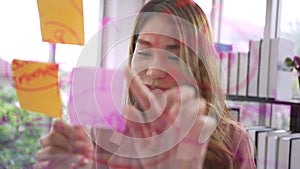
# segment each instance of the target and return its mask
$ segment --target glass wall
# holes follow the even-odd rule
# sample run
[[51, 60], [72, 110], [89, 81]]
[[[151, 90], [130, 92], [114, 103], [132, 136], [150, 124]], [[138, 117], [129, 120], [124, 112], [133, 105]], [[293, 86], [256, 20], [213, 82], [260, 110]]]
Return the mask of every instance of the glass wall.
[[209, 21], [210, 21], [211, 12], [212, 8], [212, 1], [210, 0], [194, 0], [194, 2], [195, 2], [200, 6], [207, 16]]
[[282, 0], [281, 15], [280, 33], [280, 37], [283, 37], [294, 41], [296, 45], [296, 53], [299, 57], [300, 55], [300, 16], [298, 12], [295, 12], [299, 10], [300, 2], [299, 0]]
[[[34, 156], [40, 146], [38, 141], [44, 129], [51, 128], [49, 124], [42, 119], [46, 116], [41, 114], [25, 111], [20, 107], [16, 93], [11, 81], [7, 83], [7, 79], [0, 77], [0, 168], [30, 168], [35, 163]], [[50, 47], [47, 42], [42, 42], [37, 1], [10, 0], [10, 1], [0, 1], [0, 19], [1, 23], [0, 32], [0, 58], [10, 63], [14, 59], [18, 59], [35, 61], [48, 62], [49, 58], [49, 51]], [[56, 62], [60, 64], [60, 69], [66, 76], [71, 70], [75, 66], [83, 46], [76, 45], [56, 44]], [[85, 38], [85, 43], [97, 32], [99, 21], [99, 1], [83, 1]], [[61, 85], [63, 103], [67, 101], [65, 94], [66, 85]], [[60, 79], [62, 83], [65, 79]]]
[[236, 0], [224, 0], [222, 20], [220, 32], [220, 42], [227, 44], [233, 44], [233, 50], [235, 51], [248, 52], [249, 41], [250, 39], [257, 40], [263, 37], [265, 21], [266, 9], [266, 0], [242, 0], [244, 1]]
[[[13, 86], [8, 83], [7, 86], [0, 86], [0, 168], [27, 168], [34, 163], [34, 154], [39, 147], [38, 140], [42, 132], [42, 127], [49, 127], [49, 124], [44, 124], [40, 115], [24, 111], [19, 107]], [[0, 32], [0, 58], [10, 62], [14, 59], [32, 60], [46, 62], [49, 60], [49, 43], [42, 42], [39, 21], [38, 9], [36, 1], [12, 0], [0, 2], [0, 19], [1, 23]], [[221, 23], [218, 23], [219, 28], [213, 31], [221, 31], [217, 34], [216, 41], [227, 44], [232, 44], [235, 51], [248, 52], [249, 40], [252, 39], [256, 40], [263, 37], [266, 14], [266, 6], [267, 0], [217, 0], [222, 3], [213, 5], [213, 0], [193, 0], [199, 4], [206, 14], [211, 23], [212, 10], [221, 13]], [[285, 37], [295, 41], [297, 48], [297, 55], [300, 55], [300, 15], [296, 13], [300, 4], [300, 0], [282, 0], [281, 14], [280, 37]], [[101, 22], [99, 19], [99, 11], [100, 1], [91, 1], [87, 0], [83, 4], [84, 8], [85, 44], [96, 33]], [[56, 47], [56, 62], [60, 64], [60, 67], [68, 72], [76, 65], [83, 46], [74, 45], [58, 44]], [[245, 124], [253, 125], [258, 123], [257, 105], [244, 106], [241, 112], [241, 120], [245, 120]], [[284, 112], [281, 116], [275, 116], [278, 118], [289, 118]], [[281, 124], [276, 125], [286, 126], [287, 122], [282, 120]], [[277, 110], [287, 112], [286, 110]], [[67, 97], [62, 100], [66, 101]]]
[[[10, 62], [14, 59], [20, 59], [47, 62], [49, 58], [49, 47], [48, 43], [42, 41], [40, 27], [38, 10], [36, 1], [9, 0], [11, 1], [0, 1], [0, 18], [1, 22], [0, 35], [1, 38], [0, 43], [1, 48], [0, 53], [0, 57], [6, 61]], [[84, 1], [83, 7], [84, 15], [85, 43], [96, 33], [98, 29], [99, 17], [99, 1]], [[81, 51], [83, 46], [76, 45], [56, 44], [56, 59], [58, 63], [61, 63], [62, 68], [67, 68], [74, 67]]]
[[[200, 5], [207, 15], [212, 25], [215, 37], [215, 41], [226, 44], [233, 44], [233, 51], [247, 52], [249, 48], [249, 39], [257, 40], [263, 37], [265, 21], [266, 11], [266, 0], [245, 0], [241, 1], [237, 0], [218, 0], [214, 1], [214, 6], [212, 0], [193, 0]], [[211, 22], [215, 19], [214, 23]], [[214, 16], [214, 18], [210, 17]]]

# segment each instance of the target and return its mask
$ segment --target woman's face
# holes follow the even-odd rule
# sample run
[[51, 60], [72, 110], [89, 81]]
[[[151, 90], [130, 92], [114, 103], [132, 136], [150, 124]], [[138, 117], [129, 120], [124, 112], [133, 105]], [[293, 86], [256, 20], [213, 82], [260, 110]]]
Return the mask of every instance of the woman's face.
[[146, 86], [151, 90], [158, 89], [164, 91], [178, 85], [183, 84], [188, 74], [186, 66], [179, 56], [182, 46], [179, 40], [171, 37], [177, 37], [177, 30], [175, 24], [173, 23], [167, 18], [163, 16], [153, 16], [147, 19], [140, 32], [137, 40], [135, 50], [132, 59], [132, 63], [131, 63], [133, 71], [139, 75], [143, 81]]

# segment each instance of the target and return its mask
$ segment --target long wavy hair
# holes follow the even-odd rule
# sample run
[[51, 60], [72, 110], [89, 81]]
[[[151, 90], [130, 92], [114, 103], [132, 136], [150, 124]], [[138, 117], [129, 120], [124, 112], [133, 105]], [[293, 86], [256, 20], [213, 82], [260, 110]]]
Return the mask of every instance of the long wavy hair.
[[[139, 12], [140, 15], [137, 16], [130, 43], [128, 64], [131, 65], [132, 57], [135, 50], [136, 42], [142, 27], [147, 20], [152, 15], [142, 15], [146, 13], [155, 13], [166, 14], [183, 19], [185, 21], [189, 22], [191, 26], [187, 27], [182, 24], [175, 21], [178, 31], [181, 35], [180, 40], [186, 44], [180, 52], [180, 57], [191, 70], [198, 86], [200, 94], [207, 102], [207, 108], [206, 115], [212, 115], [217, 119], [218, 123], [217, 127], [210, 138], [209, 144], [204, 165], [205, 168], [224, 168], [229, 169], [233, 168], [234, 155], [231, 153], [230, 148], [231, 147], [229, 135], [230, 129], [229, 124], [236, 125], [235, 123], [232, 123], [232, 118], [225, 104], [225, 96], [222, 91], [219, 79], [219, 74], [217, 70], [217, 53], [214, 47], [214, 42], [210, 27], [206, 16], [202, 9], [195, 3], [191, 0], [152, 0], [145, 4]], [[129, 91], [129, 101], [132, 105], [135, 103], [134, 96], [133, 98]]]

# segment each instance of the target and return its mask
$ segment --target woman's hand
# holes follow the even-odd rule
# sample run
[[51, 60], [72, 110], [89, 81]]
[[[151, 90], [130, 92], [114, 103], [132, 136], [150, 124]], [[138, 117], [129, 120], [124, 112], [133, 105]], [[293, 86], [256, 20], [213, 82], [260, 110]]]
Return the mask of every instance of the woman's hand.
[[138, 103], [139, 110], [134, 106], [128, 106], [125, 110], [125, 116], [127, 119], [127, 125], [130, 138], [120, 143], [119, 151], [124, 151], [123, 154], [130, 154], [125, 152], [130, 150], [125, 147], [134, 147], [136, 152], [132, 152], [132, 156], [139, 160], [143, 168], [201, 168], [203, 163], [210, 134], [206, 134], [214, 132], [215, 122], [212, 118], [204, 115], [206, 110], [206, 104], [205, 100], [199, 97], [195, 92], [196, 91], [193, 87], [186, 85], [175, 87], [163, 92], [155, 91], [151, 91], [146, 87], [138, 76], [134, 76], [130, 69], [127, 69], [127, 77], [129, 81], [129, 86], [131, 91]]
[[54, 169], [63, 168], [75, 168], [79, 167], [86, 168], [84, 167], [91, 168], [90, 160], [88, 160], [89, 156], [92, 152], [92, 145], [90, 140], [83, 128], [79, 127], [72, 126], [65, 123], [61, 120], [56, 120], [53, 125], [50, 132], [40, 138], [41, 149], [35, 154], [36, 162], [34, 168], [38, 169], [39, 168], [56, 168]]

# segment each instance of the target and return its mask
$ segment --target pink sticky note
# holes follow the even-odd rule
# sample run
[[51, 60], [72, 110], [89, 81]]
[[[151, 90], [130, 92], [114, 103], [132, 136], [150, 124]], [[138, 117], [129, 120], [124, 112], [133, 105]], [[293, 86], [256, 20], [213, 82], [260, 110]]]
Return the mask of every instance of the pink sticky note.
[[71, 81], [70, 96], [68, 104], [68, 111], [70, 118], [71, 123], [75, 125], [88, 126], [98, 127], [105, 128], [111, 128], [115, 129], [119, 131], [124, 129], [124, 118], [122, 115], [123, 108], [125, 101], [125, 79], [124, 72], [115, 70], [109, 70], [101, 68], [91, 67], [78, 67], [80, 68], [73, 68]]

